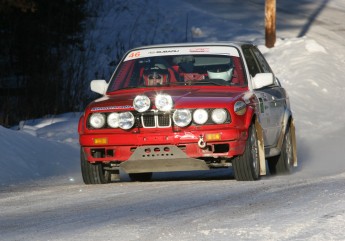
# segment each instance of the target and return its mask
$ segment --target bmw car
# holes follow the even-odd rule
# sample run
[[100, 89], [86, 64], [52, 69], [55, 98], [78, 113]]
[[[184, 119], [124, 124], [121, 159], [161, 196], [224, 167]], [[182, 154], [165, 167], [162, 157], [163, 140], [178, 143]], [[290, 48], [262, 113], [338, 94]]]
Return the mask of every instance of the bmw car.
[[81, 172], [85, 184], [102, 184], [120, 180], [120, 172], [126, 172], [132, 181], [149, 181], [155, 172], [170, 172], [208, 170], [216, 168], [230, 168], [229, 175], [240, 181], [257, 181], [262, 175], [290, 173], [297, 164], [296, 144], [294, 118], [290, 107], [289, 96], [257, 47], [251, 43], [188, 43], [186, 44], [169, 44], [139, 47], [128, 51], [117, 66], [110, 80], [91, 80], [91, 90], [97, 93], [101, 96], [89, 104], [80, 119], [78, 128], [80, 145]]

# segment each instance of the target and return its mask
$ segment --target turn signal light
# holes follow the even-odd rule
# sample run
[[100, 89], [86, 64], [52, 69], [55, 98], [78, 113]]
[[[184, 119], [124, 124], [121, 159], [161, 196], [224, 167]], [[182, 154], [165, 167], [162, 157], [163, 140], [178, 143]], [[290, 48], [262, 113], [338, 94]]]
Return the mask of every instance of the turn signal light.
[[106, 138], [94, 138], [94, 140], [93, 140], [95, 145], [103, 145], [108, 143], [108, 139]]
[[219, 133], [207, 133], [209, 134], [205, 134], [205, 140], [208, 141], [214, 141], [221, 140], [221, 134]]

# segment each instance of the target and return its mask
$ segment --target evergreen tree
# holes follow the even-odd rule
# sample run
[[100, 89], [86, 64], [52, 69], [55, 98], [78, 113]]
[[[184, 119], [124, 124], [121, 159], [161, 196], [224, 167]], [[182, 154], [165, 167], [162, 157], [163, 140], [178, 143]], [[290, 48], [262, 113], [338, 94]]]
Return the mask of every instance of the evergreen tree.
[[54, 114], [67, 111], [71, 111], [71, 106], [67, 106], [64, 102], [64, 92], [66, 85], [64, 78], [64, 64], [74, 46], [80, 46], [81, 40], [82, 26], [81, 24], [85, 16], [83, 9], [86, 0], [61, 0], [57, 1], [35, 0], [0, 0], [0, 73], [0, 124], [7, 125], [13, 124], [24, 118], [32, 118], [39, 117], [46, 114]]

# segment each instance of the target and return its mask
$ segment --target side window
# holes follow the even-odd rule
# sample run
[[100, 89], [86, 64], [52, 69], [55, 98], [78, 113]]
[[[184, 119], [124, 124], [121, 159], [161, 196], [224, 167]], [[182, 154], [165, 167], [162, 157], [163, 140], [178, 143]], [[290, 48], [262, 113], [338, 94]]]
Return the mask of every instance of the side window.
[[254, 47], [253, 49], [252, 47], [253, 52], [257, 59], [259, 63], [261, 70], [261, 72], [266, 73], [271, 73], [272, 71], [270, 67], [265, 59], [261, 53], [258, 49]]
[[[253, 47], [252, 50], [259, 64], [261, 71], [261, 72], [266, 73], [273, 73], [272, 70], [264, 57], [260, 51], [255, 47]], [[281, 85], [278, 79], [276, 77], [275, 80], [275, 85], [277, 86], [281, 86]]]
[[260, 73], [260, 70], [254, 57], [252, 54], [252, 53], [249, 48], [243, 48], [243, 51], [244, 55], [248, 68], [250, 74], [253, 78], [257, 73]]

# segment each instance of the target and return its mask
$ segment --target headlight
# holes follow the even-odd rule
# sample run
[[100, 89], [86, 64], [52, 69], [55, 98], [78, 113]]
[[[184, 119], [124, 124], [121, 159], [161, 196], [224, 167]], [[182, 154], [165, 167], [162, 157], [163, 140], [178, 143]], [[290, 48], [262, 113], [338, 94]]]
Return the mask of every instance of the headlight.
[[89, 121], [91, 126], [94, 128], [98, 129], [103, 127], [105, 124], [105, 118], [104, 114], [98, 113], [93, 113], [90, 117]]
[[173, 105], [172, 97], [170, 95], [164, 94], [158, 94], [156, 97], [155, 101], [155, 105], [158, 110], [163, 111], [170, 111], [172, 109]]
[[180, 127], [184, 127], [191, 123], [192, 117], [191, 112], [187, 109], [179, 109], [181, 110], [176, 110], [173, 115], [173, 120], [176, 125]]
[[211, 117], [213, 121], [217, 124], [221, 124], [225, 122], [227, 118], [227, 114], [226, 110], [222, 109], [214, 109], [212, 112], [212, 113]]
[[198, 109], [194, 111], [193, 116], [193, 121], [197, 124], [205, 124], [207, 122], [208, 118], [208, 112], [204, 109]]
[[126, 130], [132, 128], [135, 122], [135, 119], [132, 113], [130, 112], [121, 112], [123, 113], [119, 113], [119, 127]]
[[139, 112], [143, 112], [147, 111], [150, 107], [151, 103], [149, 98], [147, 96], [143, 95], [137, 95], [133, 101], [133, 105], [134, 109], [138, 111]]
[[242, 101], [237, 101], [234, 106], [234, 112], [238, 115], [244, 115], [246, 112], [246, 104]]
[[107, 119], [107, 123], [110, 127], [114, 128], [118, 128], [119, 126], [119, 113], [112, 113], [108, 115]]

